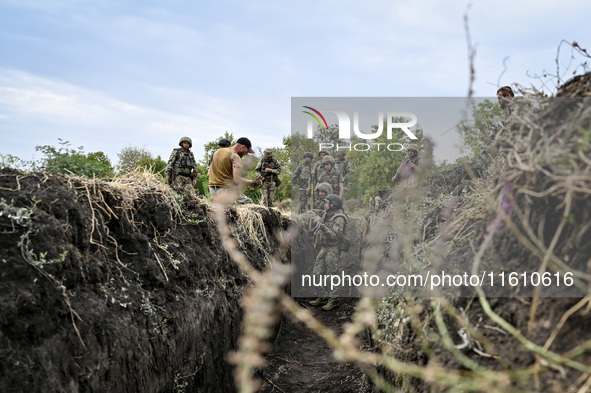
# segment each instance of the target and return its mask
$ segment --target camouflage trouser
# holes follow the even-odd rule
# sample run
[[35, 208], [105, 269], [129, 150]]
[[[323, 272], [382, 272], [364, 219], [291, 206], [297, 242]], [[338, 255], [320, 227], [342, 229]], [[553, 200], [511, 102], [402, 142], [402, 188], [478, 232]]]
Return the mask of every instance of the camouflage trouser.
[[[334, 246], [323, 246], [317, 256], [315, 262], [313, 270], [313, 275], [324, 275], [326, 274], [341, 275], [339, 268], [340, 251], [338, 247]], [[339, 296], [340, 288], [336, 287], [331, 290], [330, 285], [326, 287], [320, 287], [318, 290], [319, 297], [326, 297], [335, 298]]]
[[309, 192], [304, 188], [305, 189], [300, 188], [299, 191], [299, 207], [298, 212], [299, 214], [303, 213], [308, 210], [308, 202]]
[[400, 182], [402, 183], [401, 184], [406, 187], [411, 187], [416, 184], [414, 177], [415, 176], [410, 176]]
[[343, 193], [343, 199], [348, 191], [351, 187], [351, 183], [347, 180], [344, 182]]
[[275, 195], [276, 187], [275, 182], [273, 181], [264, 181], [262, 185], [261, 186], [261, 205], [268, 207], [272, 207], [273, 205]]
[[189, 192], [193, 194], [197, 193], [193, 185], [192, 180], [190, 177], [186, 176], [176, 175], [172, 183], [172, 187], [175, 189], [179, 189], [180, 190], [184, 189]]
[[[238, 204], [254, 204], [253, 200], [242, 193], [239, 192], [235, 187], [227, 188], [219, 188], [209, 187], [209, 192], [215, 202], [217, 198], [222, 199], [222, 202], [228, 203], [231, 202]], [[225, 199], [224, 196], [228, 196]]]

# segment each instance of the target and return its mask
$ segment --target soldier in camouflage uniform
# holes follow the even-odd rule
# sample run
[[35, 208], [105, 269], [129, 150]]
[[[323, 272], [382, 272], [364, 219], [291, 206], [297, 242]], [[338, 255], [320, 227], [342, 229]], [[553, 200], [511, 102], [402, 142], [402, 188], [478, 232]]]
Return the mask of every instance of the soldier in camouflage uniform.
[[514, 92], [510, 86], [503, 86], [497, 90], [497, 96], [499, 104], [503, 110], [503, 114], [506, 120], [510, 116], [513, 110], [513, 103], [515, 96]]
[[528, 110], [532, 107], [532, 103], [523, 96], [516, 97], [514, 92], [510, 86], [503, 86], [497, 90], [497, 94], [498, 102], [503, 111], [503, 118], [501, 126], [497, 124], [492, 125], [493, 131], [493, 135], [501, 131], [503, 127], [507, 125], [510, 117], [515, 113], [519, 114], [523, 110]]
[[350, 180], [352, 173], [351, 165], [349, 161], [345, 157], [345, 151], [340, 150], [337, 154], [337, 158], [335, 161], [335, 167], [336, 171], [340, 173], [343, 177], [344, 181], [344, 194], [351, 188]]
[[196, 166], [196, 161], [194, 156], [190, 149], [192, 146], [192, 140], [187, 137], [182, 137], [179, 142], [180, 148], [175, 148], [171, 154], [167, 164], [166, 173], [167, 181], [173, 188], [180, 189], [185, 189], [191, 193], [195, 193], [196, 177], [197, 177]]
[[[313, 270], [314, 275], [338, 274], [341, 249], [341, 240], [345, 233], [347, 221], [347, 217], [343, 210], [343, 203], [342, 199], [333, 194], [326, 195], [325, 212], [314, 230], [313, 237], [314, 245], [315, 249], [319, 249], [315, 262]], [[337, 296], [340, 288], [322, 288], [321, 296], [316, 299], [309, 302], [310, 305], [317, 306], [326, 303], [321, 309], [328, 311], [338, 306]], [[329, 299], [324, 298], [327, 294]]]
[[318, 196], [315, 188], [318, 183], [318, 179], [323, 170], [322, 160], [324, 156], [328, 155], [328, 151], [322, 150], [318, 152], [319, 160], [313, 164], [311, 177], [310, 182], [310, 188], [313, 189], [313, 200], [316, 201]]
[[273, 155], [273, 151], [270, 147], [264, 150], [264, 155], [255, 169], [255, 172], [258, 177], [265, 177], [261, 185], [261, 205], [272, 208], [274, 200], [276, 188], [278, 186], [279, 180], [278, 176], [281, 172], [281, 167], [277, 159]]
[[413, 176], [420, 162], [420, 156], [418, 155], [419, 147], [415, 144], [410, 144], [407, 149], [408, 153], [407, 155], [399, 167], [395, 175], [392, 179], [393, 184], [396, 185], [398, 181], [403, 180], [408, 185], [412, 184], [413, 180]]
[[310, 180], [312, 172], [312, 166], [311, 162], [313, 158], [313, 154], [310, 152], [306, 152], [304, 155], [304, 162], [299, 165], [296, 170], [292, 179], [293, 189], [294, 191], [299, 190], [299, 207], [298, 212], [299, 214], [304, 213], [307, 209], [310, 192]]
[[332, 186], [333, 192], [338, 193], [339, 198], [343, 199], [344, 189], [344, 181], [343, 177], [335, 168], [335, 159], [331, 156], [328, 155], [323, 157], [322, 161], [324, 170], [321, 174], [318, 179], [318, 183], [327, 182]]
[[324, 210], [325, 203], [326, 201], [325, 197], [328, 195], [333, 193], [333, 189], [331, 185], [329, 183], [323, 182], [325, 183], [319, 183], [316, 188], [317, 188], [318, 192], [318, 199], [314, 204], [313, 208], [316, 209], [320, 210]]

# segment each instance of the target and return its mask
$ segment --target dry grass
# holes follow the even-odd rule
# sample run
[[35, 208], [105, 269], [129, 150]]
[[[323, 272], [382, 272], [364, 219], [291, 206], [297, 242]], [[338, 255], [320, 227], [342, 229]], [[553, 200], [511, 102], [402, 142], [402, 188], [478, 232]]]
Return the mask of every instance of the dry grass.
[[[407, 190], [401, 195], [395, 195], [389, 209], [372, 218], [366, 238], [366, 251], [377, 248], [389, 252], [389, 264], [396, 266], [441, 262], [460, 239], [474, 236], [474, 264], [476, 270], [484, 254], [494, 245], [493, 236], [505, 224], [508, 229], [503, 236], [513, 236], [539, 259], [538, 271], [576, 271], [581, 280], [588, 281], [591, 263], [584, 239], [589, 239], [591, 216], [591, 135], [589, 102], [579, 105], [550, 101], [536, 110], [529, 108], [514, 113], [506, 129], [495, 141], [498, 151], [494, 177], [487, 180], [473, 179], [477, 188], [454, 207], [453, 219], [439, 226], [439, 233], [427, 240], [416, 225], [423, 216], [420, 190]], [[574, 306], [564, 311], [542, 344], [536, 343], [495, 311], [481, 290], [475, 299], [487, 319], [471, 320], [470, 300], [466, 308], [455, 308], [453, 299], [386, 298], [380, 302], [371, 297], [381, 294], [369, 291], [363, 293], [352, 322], [341, 336], [323, 326], [306, 310], [301, 308], [282, 292], [266, 288], [273, 293], [274, 311], [291, 314], [323, 338], [334, 349], [337, 360], [356, 362], [369, 372], [376, 386], [385, 391], [397, 391], [392, 382], [406, 391], [416, 391], [420, 385], [431, 391], [464, 392], [472, 391], [501, 392], [539, 391], [550, 386], [563, 391], [588, 392], [591, 385], [591, 369], [584, 359], [591, 349], [591, 340], [587, 339], [570, 349], [549, 350], [574, 315], [589, 312], [589, 297], [584, 297]], [[489, 340], [490, 332], [514, 340], [519, 350], [533, 355], [535, 365], [516, 365]], [[410, 337], [416, 337], [425, 353], [429, 353], [429, 360], [424, 366], [412, 361], [402, 361], [396, 358], [417, 348], [405, 344]], [[370, 329], [379, 346], [374, 352], [362, 351], [356, 337], [365, 329]], [[529, 302], [524, 302], [523, 307], [530, 307], [530, 326], [535, 326], [537, 295]], [[376, 266], [383, 254], [367, 252], [364, 263], [369, 266]], [[237, 380], [244, 392], [251, 392], [248, 373], [241, 373]], [[420, 259], [421, 242], [436, 250], [429, 260]], [[568, 370], [578, 372], [577, 379], [553, 381], [553, 372], [565, 376]], [[442, 365], [436, 352], [452, 359], [461, 369]], [[388, 379], [372, 370], [379, 365], [396, 377]], [[256, 285], [278, 285], [276, 280], [252, 280]], [[262, 353], [268, 346], [260, 343], [260, 348], [250, 346], [247, 351]], [[248, 368], [247, 357], [242, 357], [242, 368]], [[278, 274], [269, 269], [263, 276]], [[461, 327], [456, 334], [450, 326]], [[249, 301], [246, 312], [255, 304]]]

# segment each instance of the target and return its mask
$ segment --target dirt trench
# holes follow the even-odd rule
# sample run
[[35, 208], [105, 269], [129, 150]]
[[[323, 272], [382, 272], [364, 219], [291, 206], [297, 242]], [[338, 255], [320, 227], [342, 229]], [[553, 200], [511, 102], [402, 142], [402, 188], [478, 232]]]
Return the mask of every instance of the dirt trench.
[[[373, 392], [368, 376], [355, 364], [345, 364], [337, 362], [329, 345], [317, 334], [298, 321], [291, 314], [282, 318], [280, 330], [271, 350], [266, 357], [268, 365], [257, 376], [263, 382], [259, 393], [335, 392]], [[343, 325], [351, 321], [359, 295], [355, 288], [343, 286], [340, 293], [339, 306], [331, 311], [324, 311], [320, 308], [311, 306], [308, 302], [314, 298], [309, 288], [304, 288], [298, 278], [303, 274], [310, 274], [313, 268], [316, 254], [310, 243], [311, 234], [309, 220], [317, 215], [309, 212], [298, 216], [292, 215], [294, 226], [298, 228], [298, 234], [292, 242], [291, 255], [292, 278], [289, 290], [301, 306], [311, 311], [313, 316], [326, 327], [340, 335], [343, 331]], [[365, 220], [348, 216], [346, 234], [351, 241], [350, 251], [341, 254], [339, 266], [349, 274], [355, 274], [359, 271]], [[358, 337], [361, 347], [367, 349], [370, 345], [369, 332]]]
[[[227, 354], [236, 349], [241, 326], [243, 289], [250, 283], [224, 250], [207, 205], [196, 198], [172, 193], [167, 187], [147, 179], [93, 180], [2, 169], [0, 175], [0, 391], [8, 393], [27, 392], [235, 392], [232, 366], [227, 361]], [[268, 251], [278, 248], [277, 231], [290, 225], [279, 213], [258, 207], [246, 210], [230, 208], [225, 214], [233, 227], [241, 249], [256, 269], [263, 270], [268, 262]], [[258, 233], [253, 236], [245, 225], [245, 215]]]
[[[333, 356], [333, 351], [323, 339], [302, 324], [290, 317], [284, 317], [280, 331], [271, 351], [267, 356], [268, 365], [259, 375], [262, 381], [262, 386], [259, 393], [279, 393], [283, 392], [296, 393], [328, 392], [341, 393], [353, 392], [360, 393], [373, 391], [367, 377], [361, 369], [354, 364], [345, 364], [337, 362]], [[350, 322], [357, 298], [342, 299], [338, 307], [330, 311], [325, 311], [308, 305], [308, 299], [298, 299], [302, 307], [309, 308], [315, 317], [327, 327], [341, 335], [343, 323]], [[369, 337], [366, 333], [360, 340], [363, 346], [369, 346]]]

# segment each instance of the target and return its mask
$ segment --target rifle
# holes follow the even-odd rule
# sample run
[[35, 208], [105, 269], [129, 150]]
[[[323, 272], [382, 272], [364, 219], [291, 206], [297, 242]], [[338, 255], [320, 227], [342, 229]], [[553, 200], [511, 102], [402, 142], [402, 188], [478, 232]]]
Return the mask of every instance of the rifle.
[[[310, 192], [309, 192], [306, 187], [299, 187], [298, 190], [299, 192], [298, 197], [300, 197], [302, 196], [302, 192], [306, 193], [305, 194], [305, 201], [306, 201], [305, 205], [304, 205], [307, 210], [309, 203]], [[299, 201], [300, 203], [300, 207], [302, 203], [301, 197]]]
[[[279, 176], [271, 172], [263, 172], [261, 176], [266, 180], [270, 177], [271, 181], [275, 180], [276, 186], [277, 187], [279, 187], [281, 185], [281, 181], [279, 178]], [[272, 177], [276, 175], [275, 179]]]
[[318, 232], [324, 223], [326, 216], [328, 211], [325, 211], [322, 216], [320, 220], [317, 224], [315, 228], [313, 229], [311, 238], [313, 241], [316, 237]]
[[168, 172], [168, 185], [172, 186], [175, 178], [176, 177], [176, 173], [173, 168], [170, 168]]

